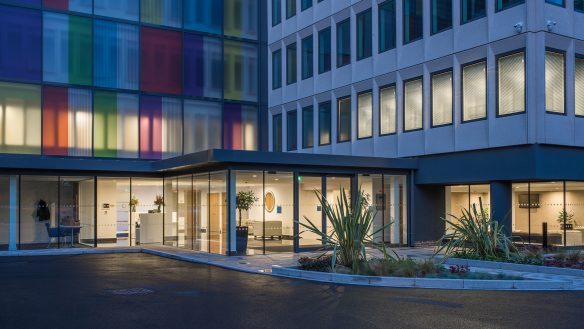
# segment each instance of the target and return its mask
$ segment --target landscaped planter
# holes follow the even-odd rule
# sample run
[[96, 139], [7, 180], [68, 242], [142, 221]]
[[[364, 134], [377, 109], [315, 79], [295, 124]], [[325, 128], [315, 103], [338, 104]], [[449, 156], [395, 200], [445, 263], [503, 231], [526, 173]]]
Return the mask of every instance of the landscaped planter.
[[505, 262], [487, 261], [457, 258], [448, 258], [445, 263], [448, 265], [466, 265], [471, 267], [475, 267], [493, 269], [510, 270], [515, 271], [537, 273], [557, 275], [566, 275], [571, 276], [584, 277], [584, 270], [538, 265], [534, 265], [511, 263]]
[[528, 290], [563, 290], [572, 288], [572, 282], [556, 280], [484, 280], [462, 279], [419, 278], [370, 276], [342, 274], [327, 272], [319, 272], [302, 270], [297, 267], [283, 267], [275, 265], [272, 268], [272, 273], [278, 275], [295, 278], [323, 282], [358, 285], [397, 287], [426, 288], [449, 289], [493, 290], [505, 290], [509, 289]]

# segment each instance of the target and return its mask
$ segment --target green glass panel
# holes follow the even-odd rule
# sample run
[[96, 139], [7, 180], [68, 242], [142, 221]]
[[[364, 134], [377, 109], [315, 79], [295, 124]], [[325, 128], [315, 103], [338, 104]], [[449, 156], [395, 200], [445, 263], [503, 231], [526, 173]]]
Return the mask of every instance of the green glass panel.
[[4, 83], [0, 82], [0, 153], [37, 154], [41, 154], [41, 90], [40, 86], [24, 84], [10, 83]]
[[96, 91], [94, 97], [94, 156], [99, 157], [117, 157], [117, 129], [117, 94], [112, 92], [104, 92]]
[[73, 84], [88, 85], [92, 85], [92, 24], [91, 19], [77, 16], [69, 16], [69, 83]]
[[141, 18], [142, 22], [146, 23], [155, 24], [159, 25], [162, 24], [162, 0], [141, 0]]

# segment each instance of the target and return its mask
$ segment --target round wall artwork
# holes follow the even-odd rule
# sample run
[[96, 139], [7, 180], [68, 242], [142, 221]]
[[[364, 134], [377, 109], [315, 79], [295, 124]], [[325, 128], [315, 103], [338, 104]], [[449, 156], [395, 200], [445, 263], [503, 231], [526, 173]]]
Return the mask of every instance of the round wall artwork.
[[265, 193], [265, 207], [267, 211], [271, 213], [274, 210], [275, 206], [275, 198], [274, 194], [270, 191]]

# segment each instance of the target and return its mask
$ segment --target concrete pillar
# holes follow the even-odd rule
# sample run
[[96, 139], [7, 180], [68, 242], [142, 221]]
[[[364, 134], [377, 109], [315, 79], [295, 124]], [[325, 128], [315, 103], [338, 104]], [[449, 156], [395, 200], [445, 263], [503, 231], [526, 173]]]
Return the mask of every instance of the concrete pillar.
[[491, 204], [490, 215], [493, 219], [498, 221], [500, 225], [504, 225], [504, 232], [510, 237], [512, 233], [512, 183], [509, 181], [492, 181], [490, 184], [490, 196]]
[[412, 211], [411, 216], [412, 220], [411, 237], [411, 243], [435, 241], [439, 240], [443, 235], [445, 231], [445, 224], [442, 219], [445, 215], [445, 190], [444, 186], [436, 186], [432, 185], [428, 186], [412, 184], [413, 193], [412, 194], [411, 207]]
[[236, 255], [236, 220], [237, 216], [236, 205], [236, 173], [234, 170], [230, 170], [228, 176], [227, 188], [228, 210], [228, 242], [227, 255]]
[[18, 216], [17, 214], [18, 210], [18, 176], [10, 176], [9, 191], [9, 250], [13, 251], [17, 250], [17, 232], [18, 222], [17, 224]]

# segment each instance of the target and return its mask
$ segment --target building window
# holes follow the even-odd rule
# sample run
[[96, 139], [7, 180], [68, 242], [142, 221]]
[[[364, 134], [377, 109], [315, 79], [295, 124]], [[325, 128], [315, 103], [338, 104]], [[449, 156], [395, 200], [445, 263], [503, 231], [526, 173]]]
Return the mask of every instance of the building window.
[[403, 32], [404, 44], [414, 41], [423, 37], [423, 0], [404, 0], [403, 17]]
[[[223, 6], [223, 16], [224, 22], [223, 27], [223, 31], [225, 35], [242, 38], [257, 40], [258, 36], [259, 16], [258, 8], [261, 1], [253, 0], [238, 0], [222, 1], [212, 0]], [[265, 3], [268, 1], [262, 1]]]
[[486, 0], [461, 0], [461, 24], [463, 24], [479, 18], [486, 17]]
[[182, 126], [183, 122], [182, 109], [182, 100], [174, 98], [146, 95], [140, 96], [140, 111], [139, 115], [140, 129], [140, 158], [153, 160], [170, 158], [178, 156], [182, 154]]
[[396, 44], [396, 21], [395, 0], [387, 0], [379, 5], [379, 20], [378, 24], [379, 32], [379, 53], [395, 48]]
[[431, 3], [431, 22], [432, 26], [431, 30], [433, 34], [443, 31], [452, 27], [452, 1], [432, 0]]
[[[544, 2], [551, 4], [563, 7], [565, 6], [565, 0], [547, 0]], [[577, 3], [577, 0], [576, 1]]]
[[575, 114], [578, 116], [584, 116], [584, 57], [576, 57], [575, 62]]
[[358, 137], [359, 139], [372, 137], [373, 133], [373, 112], [372, 97], [372, 93], [370, 90], [369, 92], [359, 93], [357, 100], [358, 104], [357, 105]]
[[524, 52], [520, 52], [514, 54], [502, 56], [497, 59], [498, 77], [498, 115], [505, 115], [524, 112], [525, 110], [525, 73]]
[[222, 43], [221, 39], [199, 35], [185, 33], [183, 36], [183, 58], [184, 62], [183, 71], [183, 93], [188, 96], [195, 97], [200, 97], [221, 98], [223, 90], [223, 78], [215, 72], [220, 71], [223, 64], [221, 59], [222, 51]]
[[302, 79], [306, 79], [313, 76], [313, 39], [312, 35], [302, 39]]
[[281, 114], [277, 114], [272, 116], [272, 148], [273, 152], [281, 152], [282, 150], [282, 116]]
[[37, 154], [41, 154], [41, 87], [35, 85], [11, 83], [0, 82], [0, 153]]
[[370, 57], [372, 53], [372, 13], [371, 9], [369, 9], [357, 15], [357, 29], [356, 33], [357, 37], [357, 60], [359, 60]]
[[258, 109], [256, 106], [240, 104], [236, 103], [225, 103], [223, 110], [223, 149], [242, 150], [257, 150], [258, 138]]
[[297, 80], [297, 70], [296, 47], [296, 43], [292, 43], [286, 47], [286, 77], [287, 85], [294, 84]]
[[319, 60], [319, 74], [330, 71], [331, 69], [331, 31], [330, 27], [319, 31], [318, 37], [319, 47], [319, 52], [318, 56]]
[[453, 100], [453, 92], [452, 71], [447, 72], [432, 74], [431, 84], [432, 86], [432, 102], [431, 106], [432, 118], [432, 126], [434, 127], [452, 124]]
[[181, 0], [142, 0], [140, 12], [141, 14], [141, 21], [144, 23], [160, 25], [179, 28], [182, 27], [182, 21], [183, 13]]
[[307, 106], [302, 109], [302, 148], [310, 148], [314, 146], [314, 138], [313, 131], [314, 127], [313, 110], [313, 106]]
[[546, 102], [546, 112], [565, 114], [565, 59], [564, 54], [546, 50], [545, 65]]
[[281, 87], [282, 79], [282, 65], [281, 50], [279, 49], [272, 53], [272, 89], [277, 89]]
[[297, 110], [287, 112], [286, 120], [287, 126], [286, 124], [287, 140], [287, 151], [295, 151], [297, 148]]
[[179, 95], [182, 93], [182, 55], [183, 51], [182, 46], [182, 33], [177, 31], [166, 30], [147, 27], [142, 27], [140, 31], [140, 88], [144, 91], [156, 93], [176, 94]]
[[288, 19], [296, 15], [296, 0], [285, 0], [286, 2], [286, 18]]
[[319, 145], [327, 145], [331, 143], [331, 103], [329, 102], [319, 103]]
[[[215, 34], [222, 34], [223, 24], [224, 9], [223, 2], [214, 0], [183, 0], [184, 29], [205, 32]], [[278, 15], [278, 24], [281, 19]], [[281, 0], [277, 0], [278, 4]]]
[[217, 102], [213, 102], [194, 100], [184, 100], [184, 153], [188, 154], [210, 149], [221, 148], [221, 105]]
[[423, 82], [422, 78], [417, 78], [417, 79], [404, 82], [404, 131], [411, 131], [421, 129], [423, 128]]
[[345, 65], [350, 64], [351, 58], [350, 32], [350, 19], [347, 19], [337, 24], [337, 67], [341, 67]]
[[584, 12], [584, 0], [574, 0], [574, 10], [581, 12]]
[[138, 95], [119, 93], [104, 91], [95, 91], [93, 101], [93, 121], [94, 127], [93, 131], [94, 157], [120, 158], [137, 158], [139, 146], [139, 102]]
[[140, 2], [133, 0], [121, 0], [113, 1], [94, 1], [94, 14], [97, 15], [127, 20], [138, 21], [139, 17], [140, 9]]
[[496, 11], [498, 11], [506, 9], [517, 5], [522, 4], [526, 1], [524, 0], [497, 0], [496, 3]]
[[351, 97], [346, 97], [344, 98], [338, 99], [337, 104], [337, 142], [341, 143], [342, 142], [351, 141]]
[[283, 0], [272, 0], [272, 26], [275, 26], [281, 23], [281, 1]]
[[379, 118], [380, 126], [380, 135], [384, 135], [396, 133], [396, 116], [397, 112], [396, 107], [397, 100], [396, 99], [396, 88], [394, 84], [393, 86], [385, 87], [380, 90]]
[[313, 1], [311, 0], [301, 0], [301, 10], [303, 11], [307, 9], [312, 7], [313, 3]]
[[224, 98], [232, 100], [239, 100], [255, 102], [258, 97], [258, 64], [258, 49], [256, 45], [246, 42], [230, 41], [224, 40], [224, 82]]
[[486, 61], [481, 61], [473, 64], [466, 65], [462, 67], [462, 120], [463, 122], [487, 118], [487, 86]]

